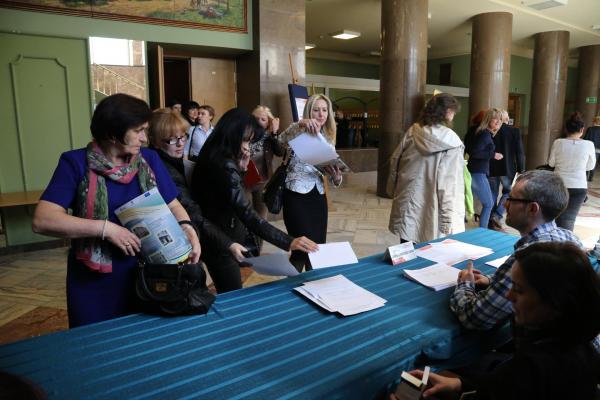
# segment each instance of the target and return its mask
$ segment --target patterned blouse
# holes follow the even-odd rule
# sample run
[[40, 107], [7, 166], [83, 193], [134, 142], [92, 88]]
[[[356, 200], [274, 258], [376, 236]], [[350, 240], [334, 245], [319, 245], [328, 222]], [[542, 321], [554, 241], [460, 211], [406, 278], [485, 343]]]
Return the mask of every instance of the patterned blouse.
[[[317, 168], [299, 159], [294, 152], [289, 162], [286, 179], [286, 189], [302, 194], [305, 194], [311, 191], [315, 186], [320, 194], [324, 194], [323, 175]], [[306, 131], [305, 129], [300, 127], [297, 123], [290, 124], [290, 127], [279, 135], [279, 141], [283, 144], [289, 147], [288, 142]], [[322, 135], [330, 145], [333, 146], [327, 135]]]

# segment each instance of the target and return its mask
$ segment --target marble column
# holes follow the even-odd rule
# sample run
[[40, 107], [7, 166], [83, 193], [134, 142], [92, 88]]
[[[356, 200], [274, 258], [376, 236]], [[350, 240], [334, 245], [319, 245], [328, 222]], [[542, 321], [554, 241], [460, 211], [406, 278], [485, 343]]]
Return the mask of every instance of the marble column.
[[533, 65], [531, 100], [526, 152], [526, 169], [533, 169], [540, 165], [546, 164], [552, 142], [562, 134], [563, 116], [565, 101], [567, 73], [568, 67], [569, 31], [552, 31], [535, 34], [535, 41]]
[[[600, 113], [600, 107], [597, 102], [600, 95], [600, 45], [592, 45], [579, 48], [578, 77], [577, 91], [576, 110], [582, 112], [586, 127], [591, 126], [593, 118]], [[587, 100], [591, 97], [596, 97], [596, 103], [588, 103]]]
[[238, 105], [250, 111], [259, 103], [270, 107], [274, 115], [280, 118], [280, 125], [283, 130], [292, 122], [291, 107], [289, 100], [287, 85], [292, 82], [289, 59], [291, 53], [295, 76], [300, 85], [304, 85], [305, 73], [305, 0], [252, 0], [252, 7], [253, 18], [252, 25], [254, 50], [248, 54], [238, 57], [237, 62], [237, 75]]
[[404, 133], [417, 118], [424, 104], [425, 83], [426, 79], [427, 45], [428, 0], [396, 0], [396, 1], [381, 1], [381, 46], [380, 87], [380, 112], [381, 132], [378, 156], [377, 195], [386, 197], [386, 186], [389, 173], [389, 159]]
[[506, 109], [508, 105], [512, 35], [512, 14], [505, 12], [492, 12], [475, 15], [472, 20], [472, 42], [469, 99], [469, 116], [478, 112], [492, 107]]

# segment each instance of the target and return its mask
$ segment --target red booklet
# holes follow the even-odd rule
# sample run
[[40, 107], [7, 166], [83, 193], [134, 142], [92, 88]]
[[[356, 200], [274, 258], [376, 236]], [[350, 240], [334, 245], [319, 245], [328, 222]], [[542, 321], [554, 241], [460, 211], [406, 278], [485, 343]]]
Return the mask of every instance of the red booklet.
[[264, 182], [264, 181], [257, 168], [254, 162], [250, 159], [247, 169], [246, 173], [243, 179], [243, 183], [246, 188], [250, 189], [254, 188], [257, 184]]

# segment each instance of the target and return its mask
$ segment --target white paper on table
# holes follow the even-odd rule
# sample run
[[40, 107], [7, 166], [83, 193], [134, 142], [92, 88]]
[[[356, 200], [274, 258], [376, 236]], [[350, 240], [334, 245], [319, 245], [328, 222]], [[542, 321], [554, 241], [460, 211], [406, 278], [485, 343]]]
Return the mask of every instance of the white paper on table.
[[497, 268], [499, 268], [510, 256], [506, 255], [508, 256], [501, 257], [497, 259], [488, 261], [484, 264]]
[[263, 275], [278, 276], [294, 276], [298, 275], [298, 271], [296, 269], [289, 261], [289, 256], [285, 253], [276, 253], [272, 254], [267, 254], [255, 257], [244, 258], [244, 261], [248, 262], [255, 271]]
[[316, 252], [308, 253], [311, 264], [313, 269], [317, 269], [349, 264], [354, 264], [359, 262], [349, 242], [335, 242], [333, 243], [318, 244], [319, 248]]
[[342, 275], [338, 275], [331, 277], [309, 282], [305, 282], [304, 285], [294, 289], [309, 299], [327, 310], [332, 312], [336, 311], [345, 316], [352, 315], [381, 307], [386, 303], [386, 300], [374, 294], [355, 284]]
[[404, 270], [404, 274], [409, 278], [425, 286], [433, 289], [436, 291], [451, 287], [456, 285], [459, 272], [459, 269], [445, 264], [438, 263], [431, 266], [416, 270]]
[[453, 265], [466, 260], [474, 260], [488, 255], [493, 253], [493, 249], [480, 246], [477, 246], [462, 242], [450, 239], [448, 239], [441, 242], [435, 242], [428, 245], [417, 250], [417, 256], [438, 263]]
[[303, 161], [312, 165], [317, 165], [337, 159], [339, 157], [333, 146], [329, 144], [321, 134], [313, 135], [306, 133], [304, 133], [289, 141], [290, 146], [298, 157]]
[[330, 312], [336, 312], [336, 310], [330, 308], [326, 303], [322, 302], [319, 298], [315, 297], [312, 293], [307, 290], [306, 290], [305, 286], [295, 287], [294, 289], [321, 307], [325, 309]]

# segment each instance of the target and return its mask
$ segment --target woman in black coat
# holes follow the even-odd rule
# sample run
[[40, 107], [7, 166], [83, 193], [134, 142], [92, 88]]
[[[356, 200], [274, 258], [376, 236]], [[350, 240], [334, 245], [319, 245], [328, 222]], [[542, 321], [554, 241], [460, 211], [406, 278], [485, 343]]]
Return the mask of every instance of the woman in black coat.
[[[223, 115], [201, 150], [193, 175], [191, 185], [193, 198], [200, 206], [204, 216], [221, 229], [232, 241], [243, 242], [248, 230], [265, 240], [286, 251], [295, 250], [310, 252], [318, 249], [317, 244], [305, 237], [293, 238], [270, 224], [265, 220], [258, 216], [245, 196], [242, 184], [242, 173], [246, 168], [250, 159], [249, 144], [258, 126], [254, 117], [244, 110], [236, 108], [230, 110]], [[228, 252], [213, 248], [205, 248], [202, 255], [219, 293], [242, 288], [239, 265], [235, 258]]]
[[214, 248], [230, 252], [235, 259], [241, 261], [246, 250], [242, 245], [233, 241], [202, 215], [200, 207], [193, 199], [187, 185], [183, 158], [183, 151], [187, 138], [187, 132], [189, 125], [181, 116], [170, 109], [166, 108], [154, 112], [149, 126], [150, 146], [156, 150], [179, 191], [178, 199], [188, 213], [199, 233], [202, 248]]

